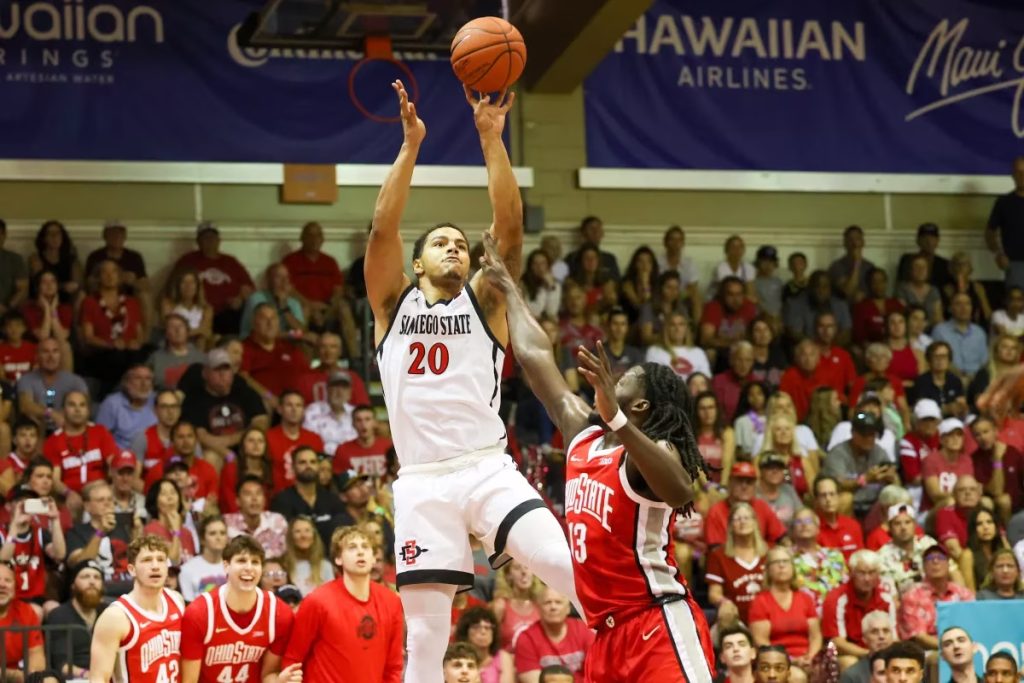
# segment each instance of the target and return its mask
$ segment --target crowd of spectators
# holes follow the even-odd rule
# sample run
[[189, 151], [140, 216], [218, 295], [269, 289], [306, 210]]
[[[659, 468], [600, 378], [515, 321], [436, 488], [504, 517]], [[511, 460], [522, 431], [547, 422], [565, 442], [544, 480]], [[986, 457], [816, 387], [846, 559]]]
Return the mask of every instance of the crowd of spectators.
[[[830, 656], [848, 683], [871, 681], [876, 656], [897, 638], [938, 654], [935, 602], [1018, 598], [1024, 593], [1024, 422], [978, 411], [976, 400], [994, 378], [1022, 361], [1024, 292], [1010, 267], [1007, 286], [974, 280], [966, 253], [941, 256], [939, 227], [928, 223], [892, 273], [865, 259], [866, 232], [854, 225], [842, 232], [843, 255], [830, 263], [813, 263], [800, 251], [788, 255], [784, 272], [775, 246], [761, 245], [750, 261], [743, 237], [730, 235], [709, 283], [686, 251], [686, 232], [672, 225], [659, 246], [639, 246], [624, 265], [602, 247], [604, 226], [592, 216], [580, 224], [580, 246], [567, 254], [550, 235], [526, 256], [522, 287], [573, 391], [589, 395], [572, 361], [576, 347], [603, 344], [617, 373], [643, 361], [667, 365], [686, 381], [693, 397], [692, 429], [713, 474], [699, 485], [694, 511], [677, 517], [675, 558], [712, 620], [726, 681], [755, 677], [761, 652], [785, 655], [788, 679], [802, 682]], [[337, 528], [360, 525], [375, 550], [374, 581], [393, 589], [396, 574], [391, 486], [399, 469], [380, 407], [371, 395], [375, 369], [361, 327], [364, 290], [361, 258], [344, 271], [324, 249], [324, 230], [314, 222], [302, 227], [300, 248], [269, 268], [258, 286], [242, 262], [222, 250], [216, 225], [198, 225], [195, 250], [180, 257], [162, 289], [155, 287], [120, 221], [103, 227], [104, 245], [81, 261], [65, 226], [51, 220], [41, 227], [27, 260], [1, 248], [0, 435], [0, 558], [14, 573], [0, 572], [0, 626], [38, 622], [91, 626], [104, 603], [128, 590], [127, 543], [144, 532], [169, 542], [173, 582], [188, 601], [225, 580], [220, 554], [230, 537], [251, 534], [267, 551], [262, 583], [295, 607], [335, 576], [330, 539]], [[518, 562], [491, 571], [484, 548], [474, 540], [477, 584], [457, 598], [452, 617], [451, 681], [475, 668], [485, 683], [569, 681], [581, 668], [593, 634], [574, 618], [567, 598], [547, 588]], [[503, 409], [514, 454], [555, 511], [561, 506], [561, 438], [509, 358], [503, 377]], [[1015, 264], [998, 243], [1018, 218], [1001, 199], [991, 225], [1000, 265]], [[56, 651], [46, 653], [50, 667], [87, 667], [88, 643], [76, 642], [72, 661]], [[21, 652], [8, 639], [9, 663]]]

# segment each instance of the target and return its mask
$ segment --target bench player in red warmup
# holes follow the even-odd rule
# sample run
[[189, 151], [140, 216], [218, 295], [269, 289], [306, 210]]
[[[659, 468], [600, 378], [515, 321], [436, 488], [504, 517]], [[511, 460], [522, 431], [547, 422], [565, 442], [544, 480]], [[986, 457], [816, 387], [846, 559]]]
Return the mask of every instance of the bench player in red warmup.
[[135, 579], [132, 591], [114, 601], [98, 618], [94, 629], [88, 680], [92, 683], [178, 683], [180, 676], [180, 650], [181, 628], [184, 603], [180, 594], [165, 587], [168, 575], [168, 544], [159, 536], [143, 535], [131, 542], [128, 549], [128, 569]]
[[589, 683], [632, 683], [639, 681], [710, 683], [714, 666], [710, 633], [704, 617], [675, 565], [671, 539], [677, 510], [693, 504], [694, 483], [707, 468], [698, 451], [688, 416], [690, 405], [687, 387], [670, 368], [649, 362], [631, 368], [616, 382], [600, 341], [595, 355], [580, 346], [578, 354], [579, 371], [595, 389], [595, 411], [570, 391], [554, 359], [547, 334], [533, 318], [515, 280], [502, 261], [489, 234], [484, 236], [483, 276], [506, 295], [510, 343], [530, 385], [567, 441], [565, 506], [578, 597], [597, 636], [584, 663], [584, 680]]
[[[473, 586], [473, 558], [469, 535], [481, 539], [496, 568], [513, 557], [558, 591], [575, 599], [570, 551], [557, 521], [505, 452], [507, 433], [499, 414], [501, 373], [508, 336], [504, 298], [478, 275], [470, 277], [469, 241], [463, 231], [447, 222], [426, 230], [412, 248], [415, 285], [405, 273], [399, 223], [408, 198], [416, 157], [427, 131], [400, 81], [395, 81], [405, 141], [378, 195], [365, 257], [366, 287], [375, 322], [376, 353], [400, 471], [394, 486], [397, 580], [408, 632], [408, 660], [405, 683], [442, 683], [442, 661], [449, 637], [451, 605], [457, 588]], [[467, 90], [488, 174], [488, 191], [493, 214], [490, 232], [513, 273], [521, 269], [523, 221], [521, 195], [501, 136], [514, 96], [477, 99]]]
[[230, 541], [223, 552], [227, 583], [203, 594], [186, 608], [182, 628], [182, 683], [302, 683], [301, 665], [296, 664], [281, 670], [281, 660], [288, 643], [294, 618], [291, 607], [272, 593], [260, 588], [265, 554], [262, 546], [250, 536], [240, 535]]

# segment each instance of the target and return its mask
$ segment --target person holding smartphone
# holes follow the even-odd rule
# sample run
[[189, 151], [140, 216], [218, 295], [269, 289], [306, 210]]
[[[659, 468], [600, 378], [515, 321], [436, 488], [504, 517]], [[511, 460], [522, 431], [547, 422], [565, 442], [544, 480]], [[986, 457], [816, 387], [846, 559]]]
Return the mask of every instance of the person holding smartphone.
[[[13, 562], [16, 597], [30, 604], [38, 616], [42, 618], [46, 587], [46, 558], [58, 564], [64, 560], [66, 553], [66, 546], [57, 505], [53, 498], [40, 498], [28, 485], [22, 484], [15, 488], [12, 504], [11, 521], [7, 529], [0, 533], [0, 562]], [[38, 518], [45, 520], [42, 524], [38, 522]]]

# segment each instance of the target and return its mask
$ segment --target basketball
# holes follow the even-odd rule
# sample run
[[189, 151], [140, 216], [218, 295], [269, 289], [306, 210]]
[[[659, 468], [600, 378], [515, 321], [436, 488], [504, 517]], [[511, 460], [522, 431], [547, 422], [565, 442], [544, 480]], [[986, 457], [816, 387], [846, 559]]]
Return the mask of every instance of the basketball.
[[462, 26], [453, 38], [450, 51], [452, 67], [459, 80], [473, 90], [480, 92], [500, 92], [511, 86], [519, 79], [526, 62], [526, 49], [522, 34], [511, 24], [500, 17], [481, 17], [473, 20]]

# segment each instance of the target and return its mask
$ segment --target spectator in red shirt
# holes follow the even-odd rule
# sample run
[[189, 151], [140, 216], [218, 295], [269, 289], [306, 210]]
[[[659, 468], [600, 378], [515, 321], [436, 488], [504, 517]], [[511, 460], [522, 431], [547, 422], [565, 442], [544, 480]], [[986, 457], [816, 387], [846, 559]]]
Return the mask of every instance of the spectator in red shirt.
[[342, 338], [333, 332], [325, 332], [319, 335], [316, 348], [316, 358], [311, 361], [310, 368], [296, 384], [295, 388], [302, 393], [308, 405], [314, 402], [328, 400], [328, 381], [330, 376], [336, 372], [344, 372], [349, 375], [351, 382], [351, 397], [348, 401], [356, 405], [371, 402], [363, 378], [348, 366], [348, 361], [342, 360]]
[[322, 251], [324, 232], [322, 226], [316, 222], [307, 222], [301, 230], [301, 248], [287, 255], [282, 262], [287, 268], [296, 292], [309, 312], [309, 324], [311, 329], [321, 332], [330, 321], [338, 321], [351, 351], [357, 351], [357, 328], [349, 299], [344, 296], [344, 277], [336, 259]]
[[971, 454], [975, 477], [995, 503], [1003, 525], [1007, 523], [1013, 511], [1024, 509], [1024, 484], [1021, 479], [1024, 474], [1024, 454], [999, 439], [997, 429], [993, 420], [986, 416], [980, 416], [971, 423], [971, 430], [978, 446]]
[[283, 668], [299, 662], [306, 680], [328, 683], [400, 683], [404, 662], [403, 644], [405, 632], [402, 608], [398, 596], [371, 580], [370, 575], [374, 565], [374, 547], [366, 533], [355, 527], [344, 527], [335, 531], [331, 539], [331, 557], [341, 576], [322, 585], [305, 598], [297, 614], [291, 637], [282, 662]]
[[841, 401], [845, 402], [845, 388], [841, 386], [821, 363], [820, 347], [811, 339], [804, 339], [795, 348], [795, 364], [785, 371], [780, 381], [780, 390], [790, 395], [796, 408], [798, 420], [804, 420], [809, 409], [811, 397], [815, 389], [821, 386], [829, 386], [835, 389], [839, 395]]
[[250, 427], [243, 432], [236, 454], [226, 461], [221, 471], [218, 505], [222, 513], [235, 513], [240, 511], [240, 499], [238, 490], [241, 483], [248, 477], [254, 477], [263, 483], [264, 495], [269, 500], [272, 487], [271, 466], [268, 457], [268, 448], [266, 435], [263, 430], [257, 427]]
[[302, 397], [297, 391], [287, 390], [280, 397], [279, 411], [282, 422], [266, 432], [267, 449], [272, 471], [273, 496], [295, 483], [295, 475], [292, 463], [292, 452], [300, 446], [310, 447], [320, 454], [324, 449], [323, 440], [315, 433], [302, 427], [304, 418], [304, 402]]
[[935, 529], [939, 543], [943, 546], [947, 554], [955, 560], [959, 560], [962, 549], [966, 547], [968, 536], [968, 520], [973, 511], [978, 508], [981, 502], [982, 487], [972, 475], [964, 475], [959, 478], [953, 488], [953, 505], [940, 508], [935, 512]]
[[219, 492], [219, 478], [216, 468], [204, 459], [196, 456], [198, 441], [195, 427], [189, 422], [181, 420], [171, 429], [172, 451], [162, 467], [160, 476], [164, 476], [163, 471], [172, 460], [179, 460], [188, 468], [190, 483], [190, 500], [206, 499], [209, 505], [213, 506], [217, 504]]
[[865, 363], [867, 367], [865, 372], [853, 380], [849, 394], [850, 403], [855, 404], [860, 401], [870, 382], [875, 379], [884, 379], [891, 385], [893, 394], [893, 401], [904, 423], [910, 424], [910, 413], [902, 381], [889, 371], [893, 355], [892, 350], [883, 343], [871, 343], [865, 350]]
[[60, 302], [58, 279], [52, 271], [43, 270], [32, 278], [31, 299], [23, 304], [21, 310], [33, 339], [37, 342], [52, 338], [60, 344], [70, 367], [71, 351], [68, 342], [74, 322], [74, 310], [71, 304]]
[[280, 327], [278, 315], [272, 305], [264, 303], [256, 307], [253, 314], [253, 332], [243, 343], [243, 356], [240, 374], [270, 407], [277, 407], [277, 398], [295, 382], [296, 378], [308, 369], [308, 361], [304, 354], [290, 343], [279, 338]]
[[921, 399], [914, 405], [913, 416], [913, 429], [905, 434], [899, 445], [899, 457], [902, 483], [919, 501], [923, 492], [921, 470], [923, 461], [940, 447], [938, 432], [938, 426], [942, 418], [940, 406], [932, 399]]
[[144, 431], [136, 435], [129, 447], [142, 466], [143, 488], [148, 490], [149, 486], [161, 477], [162, 467], [168, 457], [173, 454], [171, 434], [172, 427], [180, 421], [182, 404], [180, 394], [172, 390], [164, 390], [157, 393], [154, 402], [154, 412], [158, 422], [150, 426]]
[[853, 326], [852, 335], [854, 343], [863, 346], [869, 343], [885, 342], [887, 338], [886, 319], [890, 313], [903, 311], [903, 306], [898, 299], [888, 295], [888, 276], [884, 269], [876, 267], [868, 272], [867, 279], [868, 289], [867, 296], [854, 305], [852, 311]]
[[795, 589], [796, 580], [792, 554], [788, 548], [778, 546], [768, 551], [765, 557], [765, 585], [763, 590], [756, 595], [749, 611], [749, 622], [755, 644], [759, 646], [771, 645], [784, 646], [793, 664], [806, 676], [810, 669], [811, 662], [822, 646], [821, 628], [814, 600], [809, 594]]
[[728, 276], [719, 281], [717, 297], [704, 306], [700, 323], [699, 338], [700, 344], [706, 351], [713, 368], [724, 368], [727, 359], [728, 350], [732, 343], [747, 338], [747, 328], [757, 316], [756, 306], [746, 297], [746, 287], [740, 278], [733, 276]]
[[14, 383], [24, 374], [34, 367], [36, 355], [36, 345], [24, 339], [27, 328], [26, 322], [22, 314], [16, 310], [10, 310], [3, 317], [4, 342], [0, 342], [0, 378]]
[[750, 461], [739, 461], [732, 466], [727, 487], [729, 497], [712, 505], [708, 511], [705, 527], [705, 539], [709, 547], [726, 543], [728, 520], [732, 508], [740, 502], [753, 506], [761, 536], [768, 543], [772, 545], [786, 535], [786, 530], [771, 507], [764, 501], [756, 497], [757, 470]]
[[[30, 602], [38, 617], [42, 619], [47, 583], [47, 559], [60, 564], [66, 556], [66, 546], [57, 503], [51, 498], [39, 498], [27, 484], [21, 484], [14, 491], [12, 497], [12, 517], [9, 525], [0, 535], [0, 563], [12, 563], [17, 578], [16, 593], [18, 598]], [[36, 516], [25, 513], [25, 505], [28, 500], [40, 501], [46, 508], [46, 514]]]
[[234, 257], [221, 252], [219, 230], [211, 222], [204, 222], [197, 225], [196, 240], [199, 248], [182, 256], [175, 265], [174, 270], [186, 268], [195, 270], [202, 281], [206, 300], [214, 311], [213, 330], [221, 334], [237, 334], [239, 328], [241, 309], [246, 299], [254, 290], [253, 281], [243, 265]]
[[352, 418], [357, 438], [339, 445], [334, 455], [333, 469], [335, 473], [354, 469], [358, 474], [370, 476], [379, 479], [387, 474], [387, 451], [392, 445], [391, 439], [378, 435], [378, 425], [373, 408], [367, 405], [361, 405], [354, 410]]
[[103, 394], [110, 392], [131, 365], [143, 362], [147, 354], [143, 347], [146, 337], [141, 305], [136, 297], [124, 293], [121, 288], [121, 269], [115, 261], [105, 260], [98, 265], [98, 290], [82, 300], [79, 318], [78, 337], [89, 359], [87, 366], [88, 372], [104, 384]]
[[841, 395], [848, 395], [851, 386], [857, 377], [857, 373], [853, 360], [848, 351], [838, 345], [837, 338], [838, 328], [835, 315], [829, 311], [823, 311], [816, 314], [815, 319], [815, 331], [814, 340], [818, 345], [821, 356], [821, 362], [827, 372], [831, 377], [830, 386], [834, 386]]
[[712, 389], [720, 401], [725, 418], [730, 422], [737, 417], [736, 412], [743, 389], [746, 385], [754, 380], [752, 373], [754, 365], [754, 349], [752, 344], [745, 340], [741, 340], [733, 343], [730, 347], [728, 358], [729, 369], [725, 371], [714, 375], [712, 382]]
[[596, 342], [602, 339], [604, 335], [600, 327], [592, 324], [587, 311], [586, 293], [581, 286], [570, 280], [566, 280], [563, 286], [563, 307], [565, 311], [559, 323], [560, 341], [560, 346], [571, 354], [575, 354], [578, 347], [583, 346], [591, 350], [596, 348]]
[[540, 619], [520, 633], [515, 642], [515, 669], [518, 673], [520, 683], [538, 683], [542, 668], [554, 664], [562, 664], [573, 673], [575, 682], [582, 681], [583, 666], [586, 654], [596, 636], [580, 619], [569, 619], [570, 607], [569, 598], [548, 587], [542, 595], [540, 606]]
[[863, 532], [859, 523], [854, 518], [839, 514], [840, 504], [840, 494], [837, 480], [831, 476], [821, 475], [816, 478], [813, 487], [815, 503], [815, 510], [819, 519], [819, 529], [818, 542], [821, 546], [839, 549], [848, 560], [854, 552], [864, 547]]
[[[30, 631], [28, 632], [4, 632], [4, 644], [8, 673], [18, 673], [25, 674], [42, 671], [46, 666], [42, 631]], [[40, 620], [29, 604], [15, 598], [16, 583], [14, 570], [6, 563], [0, 563], [0, 630], [11, 627], [39, 626]], [[23, 661], [24, 642], [27, 638], [28, 645], [28, 659]], [[22, 680], [18, 678], [8, 680]]]
[[869, 550], [860, 550], [850, 557], [851, 578], [848, 582], [831, 591], [826, 598], [822, 614], [822, 636], [834, 642], [840, 656], [840, 666], [845, 669], [855, 664], [858, 659], [870, 655], [862, 629], [864, 616], [877, 610], [889, 614], [892, 622], [896, 623], [896, 600], [890, 595], [881, 581], [881, 563], [878, 554]]
[[753, 508], [747, 503], [736, 503], [730, 511], [728, 534], [725, 544], [712, 550], [707, 559], [705, 578], [708, 584], [708, 601], [718, 609], [717, 622], [724, 624], [733, 624], [737, 618], [745, 623], [748, 621], [748, 611], [756, 595], [761, 591], [763, 583], [763, 559], [767, 550], [767, 546], [759, 531]]
[[[105, 427], [89, 422], [90, 405], [88, 395], [73, 390], [65, 396], [63, 405], [64, 417], [64, 426], [45, 440], [43, 449], [44, 455], [54, 466], [57, 485], [57, 493], [64, 494], [68, 491], [77, 494], [88, 482], [105, 479], [108, 462], [120, 451], [110, 433]], [[67, 500], [70, 507], [75, 508], [74, 494]]]
[[925, 495], [921, 510], [927, 510], [933, 507], [944, 507], [952, 502], [952, 493], [957, 480], [966, 475], [974, 476], [974, 466], [970, 455], [964, 451], [964, 423], [956, 418], [947, 418], [939, 424], [940, 449], [927, 457], [922, 464], [922, 473]]

